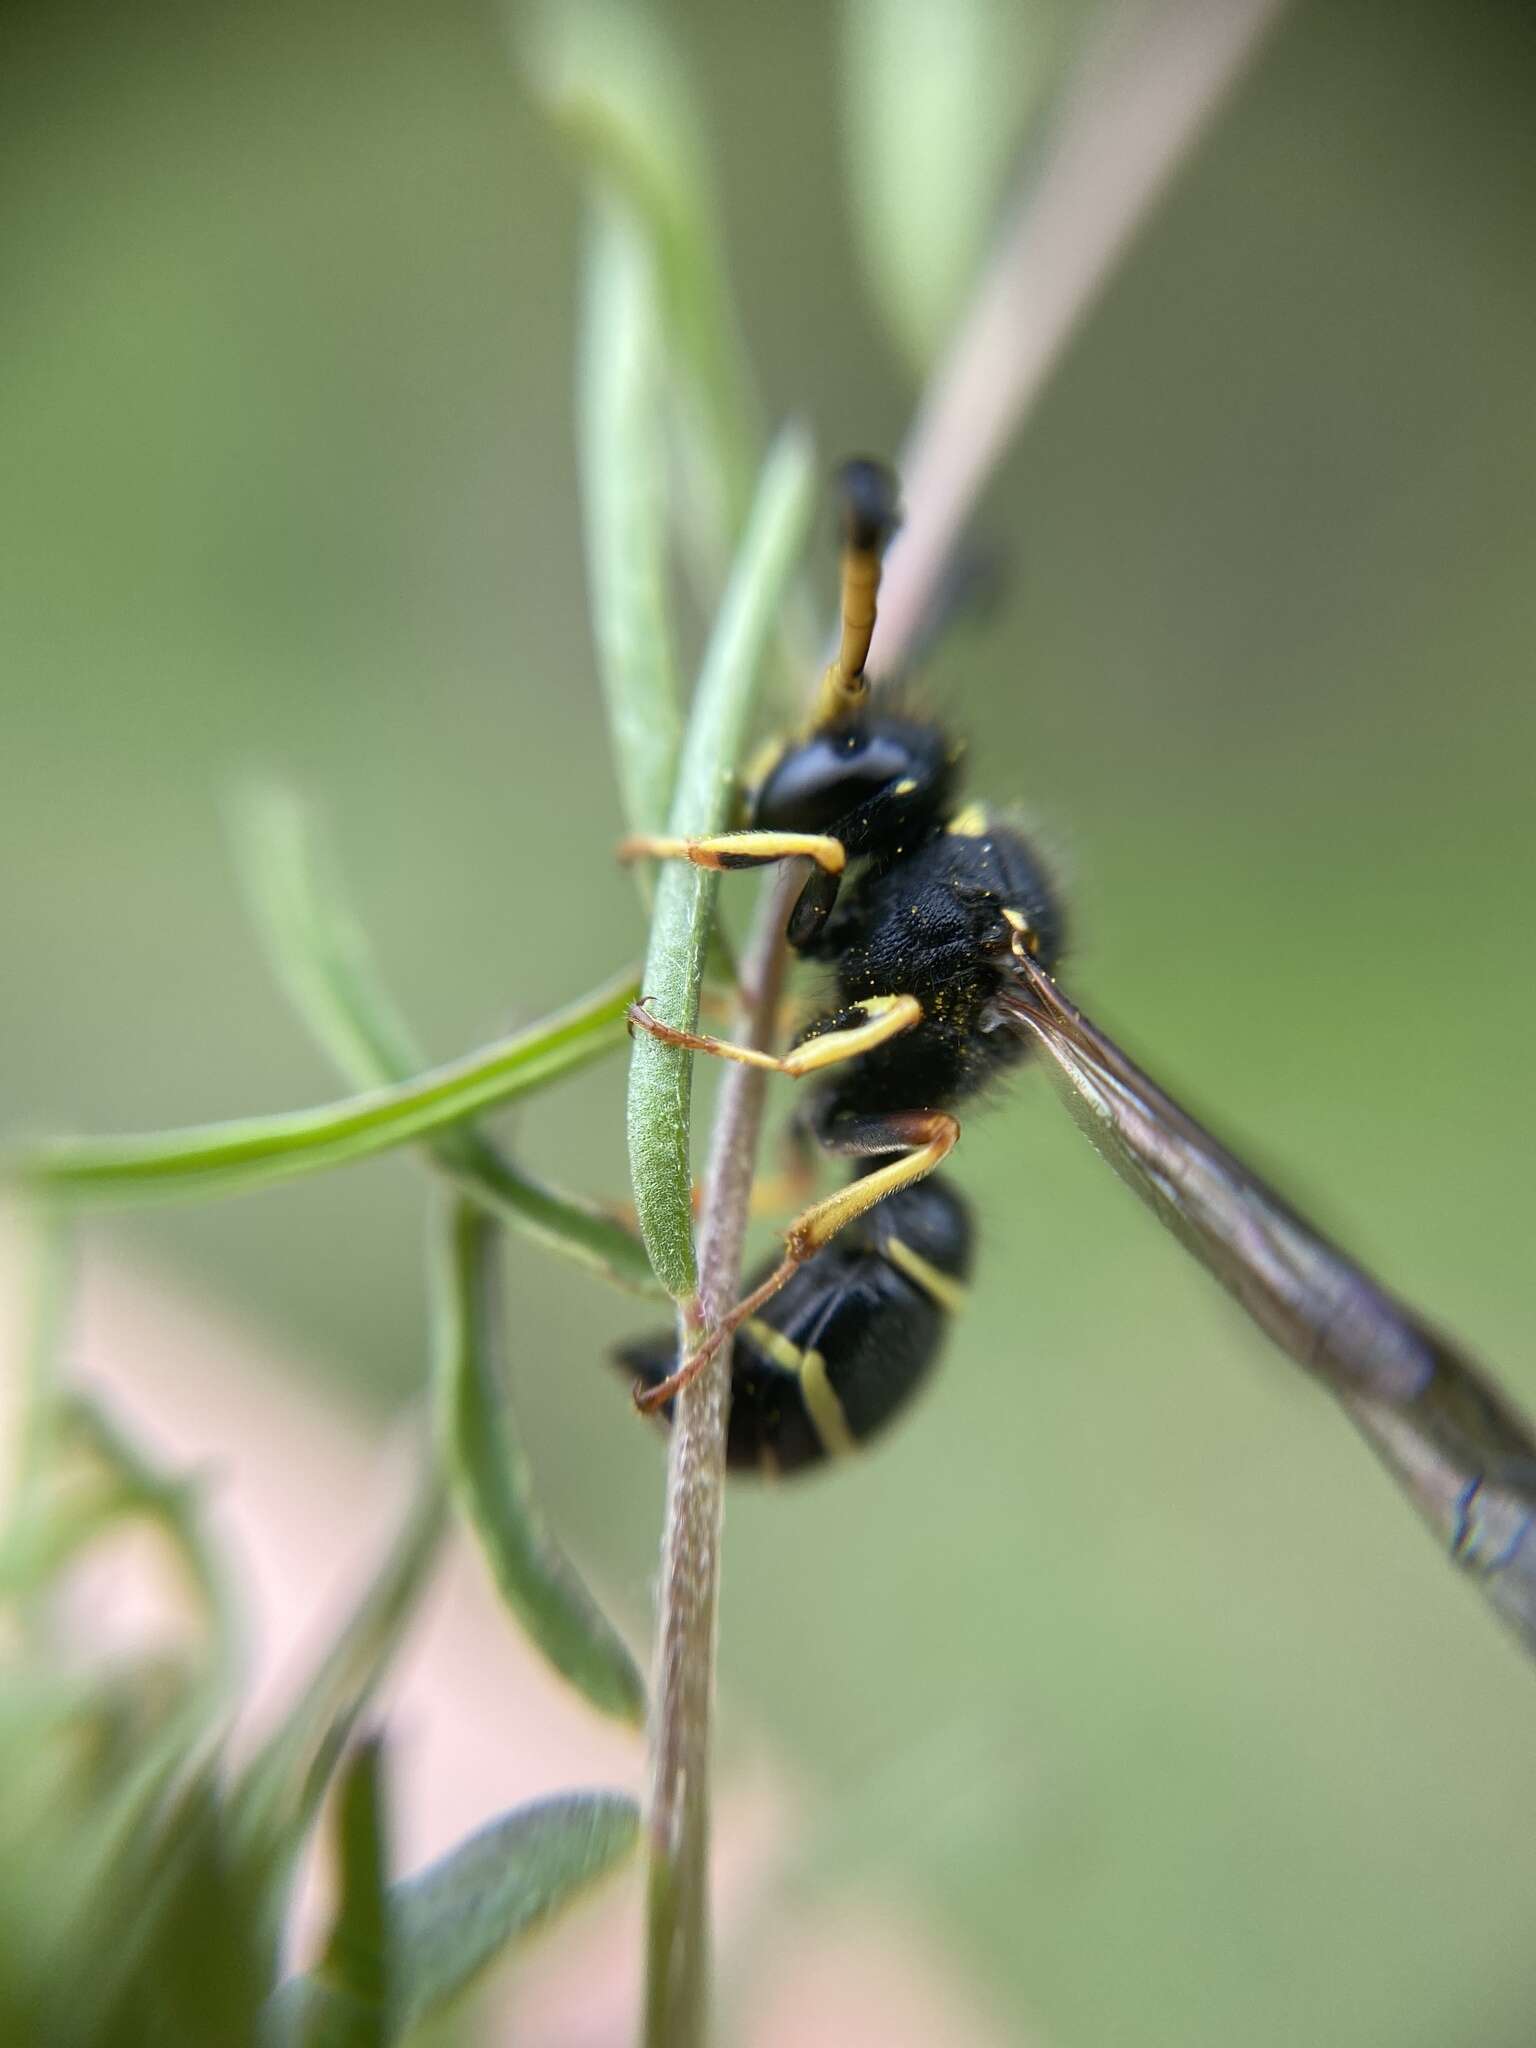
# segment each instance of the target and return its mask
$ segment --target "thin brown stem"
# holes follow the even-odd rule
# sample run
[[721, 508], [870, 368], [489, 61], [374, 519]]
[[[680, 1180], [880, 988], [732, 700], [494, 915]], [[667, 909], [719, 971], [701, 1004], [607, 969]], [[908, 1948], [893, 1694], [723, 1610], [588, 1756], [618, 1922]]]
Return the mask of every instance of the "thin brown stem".
[[886, 565], [871, 670], [895, 672], [921, 629], [966, 520], [999, 457], [1034, 405], [1071, 336], [1285, 4], [1279, 0], [1133, 0], [1117, 8], [1065, 98], [1045, 160], [1020, 191], [951, 349], [926, 388], [901, 462], [906, 512]]
[[[731, 1346], [728, 1340], [678, 1398], [671, 1439], [655, 1676], [649, 1809], [650, 1919], [645, 2038], [649, 2048], [696, 2048], [703, 2041], [707, 2004], [708, 1771]], [[755, 1066], [731, 1065], [723, 1076], [711, 1138], [698, 1243], [700, 1286], [696, 1319], [681, 1330], [684, 1352], [726, 1315], [737, 1297], [767, 1076]], [[770, 1038], [781, 995], [785, 958], [782, 935], [800, 875], [787, 869], [767, 887], [741, 968], [744, 999], [735, 1034], [746, 1044], [761, 1045]]]

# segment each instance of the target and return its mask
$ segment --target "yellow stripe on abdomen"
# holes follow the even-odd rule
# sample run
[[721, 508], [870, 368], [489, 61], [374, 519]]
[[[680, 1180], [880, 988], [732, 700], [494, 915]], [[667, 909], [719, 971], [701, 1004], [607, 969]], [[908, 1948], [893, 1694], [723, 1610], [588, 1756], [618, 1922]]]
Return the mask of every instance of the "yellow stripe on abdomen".
[[829, 1379], [822, 1354], [814, 1350], [804, 1350], [762, 1318], [751, 1318], [743, 1325], [743, 1334], [749, 1337], [767, 1359], [798, 1381], [805, 1408], [824, 1451], [829, 1455], [844, 1455], [856, 1449], [856, 1440]]
[[850, 1430], [840, 1402], [828, 1379], [824, 1357], [813, 1349], [803, 1354], [800, 1383], [807, 1410], [823, 1447], [829, 1455], [846, 1455], [856, 1450], [856, 1440]]
[[939, 1308], [949, 1314], [961, 1314], [967, 1306], [967, 1291], [963, 1285], [941, 1271], [911, 1247], [899, 1239], [889, 1237], [881, 1247], [882, 1255], [908, 1278]]

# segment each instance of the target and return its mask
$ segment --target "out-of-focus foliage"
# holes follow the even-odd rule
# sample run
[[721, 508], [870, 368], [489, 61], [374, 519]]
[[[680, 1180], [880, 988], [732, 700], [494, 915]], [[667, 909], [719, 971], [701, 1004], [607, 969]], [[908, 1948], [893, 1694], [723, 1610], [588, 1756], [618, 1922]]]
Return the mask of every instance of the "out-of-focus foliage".
[[633, 1801], [613, 1794], [577, 1793], [544, 1800], [492, 1822], [416, 1877], [388, 1887], [378, 1750], [369, 1744], [357, 1752], [338, 1791], [335, 1831], [340, 1880], [337, 1908], [324, 1954], [312, 1975], [286, 1984], [267, 2012], [270, 2042], [310, 2048], [383, 2048], [448, 2010], [510, 1943], [537, 1930], [582, 1890], [626, 1860], [635, 1846], [639, 1819]]
[[[248, 894], [272, 966], [304, 1021], [348, 1080], [362, 1089], [406, 1083], [428, 1063], [379, 980], [368, 942], [316, 849], [314, 827], [292, 792], [269, 785], [248, 791], [238, 809], [238, 842]], [[538, 1242], [621, 1285], [647, 1293], [657, 1286], [639, 1241], [602, 1206], [536, 1180], [480, 1130], [461, 1121], [439, 1128], [430, 1139], [430, 1157], [492, 1213], [503, 1217]]]
[[[578, 230], [568, 180], [484, 10], [339, 0], [191, 13], [145, 6], [11, 11], [3, 111], [0, 570], [8, 647], [1, 847], [8, 1128], [130, 1127], [322, 1098], [327, 1082], [267, 985], [212, 847], [230, 772], [276, 763], [325, 797], [390, 985], [437, 1058], [539, 1014], [641, 944], [632, 890], [610, 866], [616, 824], [585, 607], [568, 404]], [[1015, 569], [1008, 616], [941, 649], [921, 687], [969, 731], [974, 785], [1033, 805], [1074, 889], [1074, 983], [1115, 1028], [1531, 1397], [1529, 1098], [1533, 556], [1533, 49], [1522, 11], [1408, 3], [1294, 10], [1097, 310], [985, 512]], [[726, 1733], [763, 1728], [816, 1793], [818, 1894], [894, 1890], [1027, 2036], [1217, 2044], [1526, 2041], [1533, 2007], [1530, 1680], [1324, 1405], [1289, 1385], [1028, 1083], [967, 1135], [958, 1168], [984, 1222], [974, 1311], [911, 1427], [830, 1484], [733, 1502], [721, 1669]], [[827, 448], [895, 446], [910, 397], [857, 290], [836, 37], [823, 9], [687, 9], [687, 37], [724, 174], [724, 230], [768, 410], [807, 412]], [[372, 1402], [417, 1385], [421, 1175], [385, 1161], [254, 1201], [112, 1224], [119, 1246], [210, 1278], [273, 1330], [342, 1360]], [[571, 1545], [636, 1617], [647, 1599], [658, 1466], [597, 1357], [627, 1322], [623, 1305], [532, 1258], [518, 1267], [518, 1324], [527, 1355], [568, 1361], [518, 1389], [542, 1492]], [[45, 1856], [25, 1823], [73, 1813], [78, 1756], [115, 1786], [126, 1733], [165, 1717], [154, 1675], [73, 1715], [19, 1674], [5, 1695], [7, 1781], [4, 1944], [28, 1986], [97, 1851], [71, 1832]], [[619, 1062], [519, 1112], [516, 1155], [602, 1197], [623, 1178]], [[745, 1970], [781, 1954], [766, 1907]]]
[[920, 376], [933, 364], [957, 320], [995, 228], [1007, 183], [1062, 65], [1068, 10], [1051, 0], [953, 0], [940, 8], [925, 0], [842, 0], [842, 107], [852, 218], [872, 294], [912, 370]]
[[622, 1638], [593, 1601], [545, 1525], [534, 1496], [527, 1459], [513, 1421], [507, 1354], [507, 1307], [499, 1284], [500, 1228], [470, 1197], [460, 1197], [444, 1207], [436, 1226], [435, 1288], [437, 1401], [440, 1453], [463, 1510], [478, 1534], [495, 1582], [513, 1612], [553, 1665], [601, 1709], [638, 1724], [645, 1716], [645, 1686]]
[[[418, 1503], [356, 1609], [255, 1760], [236, 1774], [223, 1759], [223, 1727], [233, 1704], [229, 1620], [190, 1490], [166, 1478], [93, 1408], [53, 1391], [39, 1372], [35, 1441], [46, 1445], [13, 1503], [5, 1556], [25, 1562], [0, 1584], [0, 1770], [8, 1787], [0, 1822], [0, 2038], [38, 2048], [131, 2047], [173, 2041], [386, 2044], [437, 2014], [511, 1941], [629, 1853], [637, 1823], [632, 1800], [586, 1793], [505, 1816], [421, 1876], [381, 1893], [387, 1868], [374, 1742], [355, 1750], [336, 1806], [341, 1898], [314, 1999], [273, 1998], [295, 1864], [352, 1732], [414, 1607], [441, 1521], [435, 1486]], [[57, 1657], [71, 1568], [133, 1520], [149, 1518], [201, 1600], [189, 1642], [110, 1664]]]

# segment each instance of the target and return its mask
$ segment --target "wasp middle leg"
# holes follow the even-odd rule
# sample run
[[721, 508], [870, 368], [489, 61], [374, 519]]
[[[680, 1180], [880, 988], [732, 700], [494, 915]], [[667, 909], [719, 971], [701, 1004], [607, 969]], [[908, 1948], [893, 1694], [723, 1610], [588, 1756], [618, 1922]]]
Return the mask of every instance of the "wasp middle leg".
[[835, 1014], [826, 1027], [780, 1056], [668, 1025], [651, 1015], [643, 999], [629, 1007], [628, 1020], [632, 1028], [639, 1027], [664, 1043], [798, 1078], [863, 1055], [920, 1024], [924, 1014], [920, 1001], [909, 994], [868, 997]]

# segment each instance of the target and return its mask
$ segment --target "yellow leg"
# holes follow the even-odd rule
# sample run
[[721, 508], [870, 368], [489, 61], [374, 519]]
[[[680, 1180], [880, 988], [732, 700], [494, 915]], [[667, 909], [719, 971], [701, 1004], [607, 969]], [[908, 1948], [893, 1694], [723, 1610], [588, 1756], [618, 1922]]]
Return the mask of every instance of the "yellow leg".
[[926, 1177], [943, 1161], [958, 1140], [960, 1128], [956, 1118], [941, 1112], [909, 1112], [870, 1122], [858, 1148], [865, 1155], [908, 1147], [906, 1154], [863, 1176], [803, 1212], [786, 1234], [785, 1256], [768, 1278], [732, 1309], [670, 1377], [656, 1386], [635, 1391], [636, 1406], [648, 1414], [663, 1406], [696, 1377], [726, 1338], [757, 1313], [786, 1285], [796, 1271], [843, 1229], [887, 1196]]
[[808, 857], [827, 874], [841, 875], [846, 867], [846, 852], [840, 840], [824, 835], [761, 830], [746, 830], [696, 838], [634, 835], [619, 842], [618, 858], [625, 863], [639, 858], [680, 859], [713, 870], [746, 869], [796, 857]]
[[688, 1032], [663, 1024], [646, 1009], [644, 999], [629, 1008], [628, 1022], [645, 1030], [662, 1042], [797, 1078], [862, 1055], [916, 1025], [923, 1016], [921, 1004], [910, 994], [871, 997], [849, 1007], [865, 1012], [866, 1023], [826, 1032], [778, 1056], [702, 1034]]

